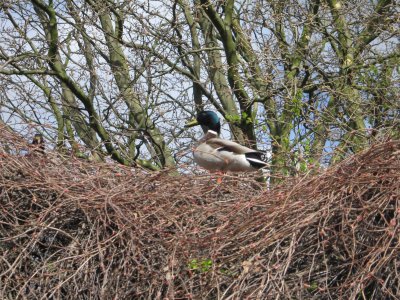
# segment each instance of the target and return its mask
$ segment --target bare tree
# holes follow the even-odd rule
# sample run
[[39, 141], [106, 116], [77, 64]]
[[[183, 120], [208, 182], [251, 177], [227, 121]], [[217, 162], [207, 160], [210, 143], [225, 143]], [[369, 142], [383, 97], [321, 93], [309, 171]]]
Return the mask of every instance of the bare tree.
[[304, 1], [213, 1], [207, 0], [145, 1], [59, 1], [31, 0], [31, 2], [1, 3], [0, 77], [2, 93], [1, 108], [2, 119], [16, 130], [26, 130], [20, 123], [35, 123], [62, 148], [68, 143], [76, 150], [82, 142], [98, 160], [107, 155], [126, 165], [137, 164], [153, 169], [173, 166], [186, 160], [179, 154], [195, 135], [182, 129], [184, 120], [205, 108], [217, 110], [229, 126], [231, 138], [247, 145], [272, 152], [272, 171], [290, 174], [298, 164], [305, 171], [309, 164], [333, 163], [382, 137], [399, 135], [399, 81], [398, 10], [393, 0], [361, 1], [312, 0]]

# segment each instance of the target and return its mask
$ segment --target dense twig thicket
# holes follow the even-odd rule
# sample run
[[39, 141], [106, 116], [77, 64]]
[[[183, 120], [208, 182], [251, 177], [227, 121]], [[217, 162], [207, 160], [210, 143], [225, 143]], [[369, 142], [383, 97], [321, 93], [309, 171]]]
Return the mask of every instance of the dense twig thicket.
[[63, 158], [52, 153], [42, 154], [17, 155], [26, 146], [26, 142], [2, 130], [0, 144], [0, 299], [263, 299], [400, 299], [400, 158], [400, 141], [384, 142], [321, 173], [291, 180], [270, 190], [256, 183], [252, 178], [227, 176], [219, 186], [210, 176], [173, 176], [166, 172], [147, 172], [118, 165], [93, 163], [73, 158]]

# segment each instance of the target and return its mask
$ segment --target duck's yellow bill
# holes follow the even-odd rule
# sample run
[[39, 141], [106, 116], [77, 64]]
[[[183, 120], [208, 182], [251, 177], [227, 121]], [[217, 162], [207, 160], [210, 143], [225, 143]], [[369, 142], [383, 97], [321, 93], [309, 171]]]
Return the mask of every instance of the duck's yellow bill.
[[185, 124], [186, 129], [187, 128], [192, 127], [200, 124], [198, 123], [197, 119], [193, 119], [191, 120]]

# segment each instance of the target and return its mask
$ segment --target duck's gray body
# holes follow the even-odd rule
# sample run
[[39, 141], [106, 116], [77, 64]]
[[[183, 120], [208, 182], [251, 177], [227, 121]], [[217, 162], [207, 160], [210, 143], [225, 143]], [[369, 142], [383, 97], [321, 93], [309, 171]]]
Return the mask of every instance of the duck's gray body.
[[206, 134], [195, 147], [193, 153], [195, 162], [200, 166], [210, 171], [235, 172], [240, 172], [255, 171], [267, 165], [261, 158], [262, 154], [259, 152], [231, 141], [219, 138], [217, 133], [209, 129]]

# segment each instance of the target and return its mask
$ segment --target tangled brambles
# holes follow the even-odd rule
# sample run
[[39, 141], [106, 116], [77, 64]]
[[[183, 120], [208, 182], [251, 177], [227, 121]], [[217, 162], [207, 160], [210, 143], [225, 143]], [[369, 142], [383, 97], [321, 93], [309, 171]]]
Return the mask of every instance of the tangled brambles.
[[[400, 298], [400, 141], [390, 141], [376, 146], [320, 174], [291, 180], [271, 190], [255, 185], [254, 180], [246, 177], [238, 183], [233, 176], [218, 186], [206, 176], [174, 176], [164, 172], [147, 172], [111, 164], [97, 164], [73, 158], [61, 158], [52, 153], [23, 156], [1, 152], [0, 191], [0, 299], [7, 299], [207, 299], [393, 299]], [[11, 153], [23, 144], [18, 138], [6, 138]]]

